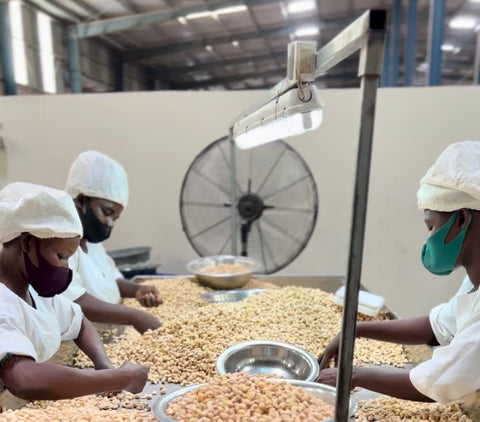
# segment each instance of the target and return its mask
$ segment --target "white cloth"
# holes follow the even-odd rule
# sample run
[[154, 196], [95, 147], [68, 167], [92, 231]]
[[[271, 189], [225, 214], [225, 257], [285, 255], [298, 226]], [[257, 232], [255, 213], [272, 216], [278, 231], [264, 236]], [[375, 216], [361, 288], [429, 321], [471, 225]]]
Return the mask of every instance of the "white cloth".
[[417, 193], [417, 204], [420, 209], [427, 209], [438, 211], [449, 212], [464, 208], [480, 210], [480, 141], [465, 141], [452, 144], [442, 152], [433, 166], [427, 172], [420, 182], [420, 187]]
[[119, 289], [116, 280], [123, 277], [122, 273], [116, 268], [113, 260], [109, 257], [101, 243], [94, 244], [87, 242], [88, 253], [84, 252], [80, 246], [75, 254], [69, 260], [69, 266], [73, 272], [73, 278], [71, 283], [67, 290], [63, 293], [67, 298], [73, 301], [77, 299], [86, 292], [106, 302], [113, 303], [119, 303], [121, 298]]
[[0, 243], [5, 243], [17, 237], [23, 232], [27, 232], [38, 238], [69, 238], [83, 235], [83, 228], [72, 198], [64, 191], [38, 185], [19, 182], [15, 182], [4, 187], [0, 192]]
[[126, 207], [128, 200], [129, 190], [127, 174], [121, 164], [102, 153], [97, 151], [85, 151], [79, 155], [71, 165], [65, 187], [65, 189], [74, 199], [80, 194], [87, 196], [100, 198], [112, 201]]
[[60, 295], [49, 298], [40, 297], [32, 287], [28, 289], [35, 303], [36, 309], [32, 307], [0, 282], [0, 360], [8, 353], [31, 357], [37, 362], [44, 362], [51, 358], [58, 350], [62, 340], [73, 340], [78, 337], [81, 327], [83, 315], [80, 307]]
[[430, 320], [434, 333], [441, 346], [437, 347], [434, 351], [431, 359], [420, 364], [410, 371], [410, 379], [415, 388], [425, 395], [439, 402], [444, 404], [460, 400], [467, 395], [480, 389], [480, 365], [478, 365], [478, 356], [480, 356], [480, 291], [469, 293], [474, 288], [467, 276], [458, 292], [448, 303], [438, 306], [431, 311]]

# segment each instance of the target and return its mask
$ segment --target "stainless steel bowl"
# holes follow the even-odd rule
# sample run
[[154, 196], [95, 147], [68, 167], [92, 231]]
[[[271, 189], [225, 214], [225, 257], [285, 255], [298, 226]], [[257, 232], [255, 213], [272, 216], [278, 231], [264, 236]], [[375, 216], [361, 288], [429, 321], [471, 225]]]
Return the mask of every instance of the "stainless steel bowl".
[[[206, 384], [197, 384], [182, 388], [166, 395], [152, 404], [152, 412], [156, 418], [163, 422], [180, 422], [166, 415], [166, 410], [171, 402], [180, 397]], [[335, 406], [336, 396], [336, 389], [328, 385], [305, 381], [297, 380], [278, 380], [274, 379], [271, 381], [286, 381], [293, 385], [304, 389], [315, 397], [319, 398]], [[354, 396], [351, 395], [349, 405], [349, 416], [352, 417], [357, 407], [357, 401]]]
[[319, 373], [319, 365], [316, 359], [310, 353], [299, 347], [286, 343], [274, 341], [254, 340], [236, 344], [230, 347], [220, 354], [215, 365], [219, 374], [232, 373], [244, 371], [250, 374], [273, 374], [287, 379], [291, 379], [309, 381], [314, 381], [317, 377]]
[[[187, 264], [187, 270], [196, 276], [197, 280], [202, 284], [212, 288], [225, 290], [243, 287], [250, 279], [253, 273], [259, 268], [259, 264], [255, 259], [241, 256], [223, 255], [216, 256], [204, 257], [193, 260]], [[237, 265], [245, 266], [246, 270], [242, 272], [231, 273], [227, 274], [213, 273], [205, 272], [203, 269], [220, 264]]]
[[213, 291], [211, 291], [201, 294], [200, 297], [204, 300], [208, 302], [215, 303], [234, 302], [238, 302], [243, 300], [251, 296], [259, 294], [266, 291], [266, 289], [244, 289], [240, 290]]

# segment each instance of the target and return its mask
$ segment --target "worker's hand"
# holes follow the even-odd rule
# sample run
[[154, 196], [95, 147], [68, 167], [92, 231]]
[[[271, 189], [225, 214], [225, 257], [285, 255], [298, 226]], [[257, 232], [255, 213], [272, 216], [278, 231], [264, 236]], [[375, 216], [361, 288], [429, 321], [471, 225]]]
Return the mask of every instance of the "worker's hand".
[[338, 363], [339, 348], [340, 338], [339, 333], [330, 343], [325, 349], [323, 353], [319, 355], [318, 360], [320, 366], [320, 370], [324, 369], [329, 367], [333, 360], [335, 368]]
[[123, 389], [127, 391], [134, 394], [139, 393], [142, 391], [147, 381], [149, 369], [148, 367], [130, 362], [124, 362], [119, 369], [121, 371], [126, 371], [128, 374], [129, 382]]
[[131, 308], [133, 313], [132, 325], [141, 335], [148, 330], [154, 330], [158, 329], [161, 325], [157, 318], [148, 312], [144, 311], [138, 310]]
[[315, 381], [319, 383], [327, 384], [328, 385], [336, 387], [338, 372], [338, 368], [326, 368], [328, 369], [321, 370], [318, 376]]
[[155, 307], [163, 303], [163, 299], [158, 291], [154, 286], [144, 285], [140, 285], [135, 292], [135, 296], [138, 301], [142, 306], [149, 307]]

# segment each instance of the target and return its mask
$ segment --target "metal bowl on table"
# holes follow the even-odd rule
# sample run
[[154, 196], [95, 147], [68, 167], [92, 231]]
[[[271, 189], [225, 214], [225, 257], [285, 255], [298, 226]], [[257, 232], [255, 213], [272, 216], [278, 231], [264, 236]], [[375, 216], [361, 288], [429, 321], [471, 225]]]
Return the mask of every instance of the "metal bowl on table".
[[299, 347], [287, 343], [275, 341], [255, 340], [236, 344], [228, 348], [223, 352], [219, 356], [216, 363], [216, 369], [219, 374], [232, 373], [244, 371], [251, 375], [254, 374], [270, 374], [289, 379], [308, 381], [314, 381], [317, 377], [319, 373], [319, 365], [316, 359], [310, 353]]
[[[286, 379], [272, 379], [272, 382], [287, 382], [294, 386], [302, 388], [315, 397], [323, 400], [335, 407], [336, 397], [336, 389], [328, 385], [305, 381]], [[170, 393], [153, 403], [152, 408], [152, 412], [156, 418], [163, 422], [179, 422], [179, 421], [170, 417], [166, 413], [166, 411], [171, 402], [207, 384], [198, 384], [185, 387]], [[350, 397], [349, 406], [349, 416], [352, 417], [357, 407], [357, 402], [355, 398]]]
[[205, 292], [199, 296], [207, 302], [214, 303], [239, 302], [244, 300], [252, 296], [257, 295], [266, 291], [266, 289], [241, 289], [237, 290], [221, 290]]
[[[255, 259], [241, 256], [222, 255], [212, 256], [199, 258], [192, 261], [187, 264], [187, 270], [196, 276], [197, 280], [203, 285], [216, 289], [220, 289], [224, 290], [240, 288], [244, 286], [251, 278], [254, 272], [259, 268], [259, 264]], [[226, 268], [231, 267], [233, 272], [216, 272], [214, 268], [220, 268], [222, 267]]]

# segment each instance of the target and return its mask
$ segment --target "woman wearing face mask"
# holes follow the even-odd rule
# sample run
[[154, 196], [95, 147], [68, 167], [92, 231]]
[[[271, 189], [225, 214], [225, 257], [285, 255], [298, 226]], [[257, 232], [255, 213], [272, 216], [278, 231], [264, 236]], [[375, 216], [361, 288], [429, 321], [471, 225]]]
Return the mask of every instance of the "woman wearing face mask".
[[[480, 141], [467, 141], [453, 144], [446, 148], [421, 180], [417, 196], [419, 208], [424, 210], [424, 218], [429, 234], [421, 254], [423, 264], [427, 270], [436, 275], [448, 275], [456, 268], [461, 266], [465, 268], [467, 275], [458, 293], [447, 303], [435, 307], [429, 315], [407, 319], [373, 322], [360, 322], [357, 326], [356, 336], [404, 344], [425, 344], [438, 347], [434, 350], [432, 358], [411, 370], [387, 368], [371, 368], [357, 367], [353, 369], [352, 388], [358, 386], [399, 398], [418, 401], [435, 401], [446, 403], [457, 401], [475, 392], [480, 388], [480, 368], [478, 361], [480, 350], [480, 266]], [[328, 368], [330, 362], [337, 361], [339, 350], [338, 334], [318, 358], [321, 369], [317, 382], [336, 385], [337, 368]]]
[[[99, 336], [91, 324], [83, 315], [79, 306], [60, 295], [68, 286], [72, 278], [72, 272], [68, 266], [68, 261], [79, 245], [82, 227], [72, 200], [66, 192], [41, 186], [22, 183], [12, 183], [0, 191], [0, 242], [2, 246], [0, 253], [0, 391], [6, 388], [13, 394], [24, 399], [57, 399], [70, 398], [88, 394], [120, 390], [124, 389], [134, 393], [140, 392], [146, 383], [148, 371], [146, 367], [127, 362], [116, 370], [107, 357]], [[64, 366], [45, 363], [57, 351], [62, 340], [73, 340], [93, 361], [96, 371], [87, 371]]]
[[145, 307], [157, 306], [163, 301], [157, 290], [152, 286], [142, 285], [126, 280], [115, 266], [112, 259], [108, 256], [101, 242], [109, 237], [115, 221], [121, 214], [127, 203], [129, 191], [126, 172], [118, 162], [97, 151], [87, 151], [80, 154], [71, 166], [67, 180], [65, 190], [73, 197], [83, 228], [83, 237], [77, 252], [72, 258], [70, 265], [73, 270], [73, 280], [64, 295], [79, 304], [87, 318], [95, 322], [131, 325], [141, 333], [159, 328], [160, 323], [152, 314], [119, 304], [121, 298], [135, 297]]

